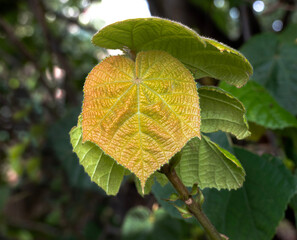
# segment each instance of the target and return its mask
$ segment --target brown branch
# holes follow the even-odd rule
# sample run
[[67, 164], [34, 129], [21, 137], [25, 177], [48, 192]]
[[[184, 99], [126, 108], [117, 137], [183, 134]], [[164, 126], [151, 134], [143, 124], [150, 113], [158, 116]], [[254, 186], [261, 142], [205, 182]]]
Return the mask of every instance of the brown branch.
[[192, 215], [196, 218], [203, 227], [211, 240], [222, 240], [221, 234], [215, 228], [207, 217], [202, 210], [200, 205], [191, 195], [186, 187], [182, 182], [176, 173], [176, 171], [172, 168], [170, 164], [166, 164], [161, 168], [161, 172], [164, 173], [173, 186], [177, 191], [180, 196], [181, 200], [186, 204], [187, 208]]

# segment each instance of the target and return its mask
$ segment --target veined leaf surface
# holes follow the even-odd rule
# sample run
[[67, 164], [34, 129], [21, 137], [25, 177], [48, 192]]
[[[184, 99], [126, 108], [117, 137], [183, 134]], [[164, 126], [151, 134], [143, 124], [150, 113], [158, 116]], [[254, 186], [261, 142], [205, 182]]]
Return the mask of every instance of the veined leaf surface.
[[247, 122], [245, 115], [246, 110], [241, 102], [230, 94], [218, 88], [214, 87], [200, 87], [198, 91], [199, 92], [201, 112], [201, 131], [207, 133], [214, 132], [220, 130], [231, 133], [237, 137], [238, 139], [242, 139], [250, 135]]
[[137, 54], [135, 62], [129, 58], [122, 56], [115, 56], [107, 58], [95, 67], [88, 76], [84, 88], [84, 99], [82, 115], [83, 141], [88, 140], [97, 144], [105, 153], [113, 158], [119, 163], [134, 173], [141, 180], [142, 190], [149, 176], [163, 165], [193, 137], [200, 137], [200, 118], [199, 101], [196, 86], [192, 75], [178, 60], [167, 53], [162, 51], [148, 51]]
[[127, 48], [136, 53], [149, 50], [162, 50], [167, 52], [181, 61], [187, 68], [191, 70], [196, 78], [201, 78], [207, 76], [222, 80], [232, 85], [239, 87], [243, 86], [252, 74], [253, 70], [251, 65], [243, 55], [237, 51], [217, 41], [200, 36], [195, 32], [182, 24], [165, 19], [157, 18], [141, 18], [137, 19], [131, 19], [114, 23], [107, 26], [94, 35], [92, 40], [95, 45], [110, 49], [119, 49], [126, 50]]
[[191, 139], [183, 149], [182, 158], [176, 169], [183, 182], [187, 186], [193, 186], [193, 184], [198, 183], [201, 189], [206, 188], [227, 189], [236, 189], [242, 186], [245, 178], [245, 172], [242, 166], [235, 156], [230, 153], [213, 142], [207, 136], [202, 136], [201, 141], [197, 138]]
[[122, 166], [118, 164], [110, 157], [103, 153], [103, 151], [95, 144], [91, 142], [82, 143], [82, 134], [81, 117], [79, 117], [78, 124], [77, 126], [72, 128], [70, 132], [71, 142], [74, 151], [77, 155], [79, 159], [80, 163], [93, 181], [99, 186], [109, 195], [116, 195], [118, 192], [124, 176], [126, 169]]

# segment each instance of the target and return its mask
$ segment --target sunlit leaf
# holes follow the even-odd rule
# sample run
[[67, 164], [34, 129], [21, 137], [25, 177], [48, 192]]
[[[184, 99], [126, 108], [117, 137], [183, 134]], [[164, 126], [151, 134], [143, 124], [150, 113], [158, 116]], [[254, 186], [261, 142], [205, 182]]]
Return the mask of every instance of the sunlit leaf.
[[199, 102], [195, 82], [190, 72], [176, 59], [166, 52], [160, 51], [149, 51], [138, 53], [135, 61], [123, 56], [115, 56], [107, 58], [95, 67], [88, 76], [84, 87], [83, 120], [83, 140], [96, 143], [105, 153], [113, 158], [119, 163], [134, 173], [140, 180], [143, 189], [148, 177], [163, 165], [193, 137], [200, 137], [200, 119]]
[[194, 138], [190, 141], [187, 144], [183, 149], [182, 158], [176, 169], [184, 184], [189, 187], [193, 186], [197, 182], [200, 188], [233, 189], [241, 187], [245, 178], [245, 172], [240, 163], [235, 156], [230, 153], [213, 142], [207, 137], [203, 136], [201, 140]]
[[85, 169], [92, 181], [99, 185], [108, 195], [116, 195], [118, 192], [125, 173], [125, 168], [118, 164], [111, 158], [105, 154], [103, 152], [98, 146], [91, 142], [82, 143], [82, 135], [81, 118], [79, 117], [78, 125], [70, 130], [71, 143], [73, 147], [73, 150], [77, 155], [80, 161], [80, 163]]
[[250, 135], [250, 133], [248, 130], [248, 125], [245, 116], [245, 109], [242, 103], [237, 99], [231, 95], [224, 91], [218, 88], [214, 87], [200, 87], [199, 90], [200, 103], [201, 111], [201, 131], [207, 133], [214, 132], [220, 130], [234, 134], [238, 139], [242, 139]]
[[181, 61], [187, 68], [191, 70], [196, 78], [199, 78], [207, 76], [226, 81], [230, 84], [240, 87], [246, 83], [252, 73], [252, 67], [242, 54], [235, 50], [225, 45], [214, 40], [199, 36], [197, 33], [182, 24], [168, 20], [159, 18], [140, 18], [138, 19], [131, 19], [115, 23], [107, 26], [94, 35], [93, 39], [93, 43], [98, 46], [110, 49], [120, 49], [125, 50], [129, 49], [136, 53], [146, 50], [162, 50], [167, 52]]

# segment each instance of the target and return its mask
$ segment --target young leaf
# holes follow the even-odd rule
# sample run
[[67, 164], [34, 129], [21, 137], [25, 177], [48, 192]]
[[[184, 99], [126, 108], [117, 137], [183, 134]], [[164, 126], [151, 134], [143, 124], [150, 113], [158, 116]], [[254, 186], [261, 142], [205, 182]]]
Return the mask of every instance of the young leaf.
[[260, 157], [243, 149], [235, 148], [235, 153], [242, 163], [246, 171], [247, 175], [246, 180], [242, 188], [236, 191], [217, 191], [214, 189], [204, 190], [205, 201], [203, 207], [204, 211], [218, 230], [233, 239], [248, 240], [271, 240], [280, 221], [284, 216], [284, 212], [291, 198], [296, 191], [296, 180], [280, 160], [270, 156], [264, 156]]
[[192, 138], [196, 136], [200, 138], [200, 118], [199, 101], [195, 82], [190, 72], [175, 58], [163, 51], [149, 51], [138, 53], [135, 62], [123, 56], [115, 56], [107, 58], [95, 67], [88, 76], [84, 88], [84, 99], [82, 115], [83, 141], [88, 140], [97, 144], [107, 154], [134, 173], [140, 179], [143, 190], [146, 181], [150, 175], [162, 166]]
[[190, 141], [187, 144], [183, 149], [183, 154], [179, 165], [177, 166], [176, 170], [183, 182], [187, 186], [191, 186], [197, 182], [202, 190], [204, 188], [229, 189], [236, 189], [242, 186], [245, 176], [245, 172], [240, 163], [233, 155], [213, 142], [207, 136], [202, 136], [202, 139], [194, 138]]
[[82, 143], [82, 136], [81, 117], [79, 117], [78, 125], [72, 128], [70, 132], [71, 142], [74, 151], [77, 155], [80, 161], [80, 163], [85, 169], [92, 181], [99, 185], [108, 195], [116, 195], [118, 192], [125, 173], [126, 169], [115, 162], [112, 158], [103, 153], [103, 152], [98, 146], [91, 142]]
[[199, 78], [207, 76], [226, 81], [228, 83], [239, 87], [244, 85], [252, 74], [252, 67], [245, 57], [237, 51], [229, 47], [214, 40], [202, 37], [192, 30], [182, 24], [168, 20], [159, 18], [141, 18], [137, 19], [131, 19], [115, 23], [107, 26], [94, 35], [92, 40], [95, 45], [110, 49], [120, 49], [124, 50], [128, 48], [133, 52], [137, 53], [141, 51], [152, 50], [162, 50], [167, 52], [178, 59], [188, 68], [193, 72], [195, 78]]
[[[267, 128], [274, 129], [282, 129], [288, 127], [297, 127], [297, 121], [295, 117], [279, 105], [264, 87], [253, 81], [249, 81], [245, 86], [240, 89], [230, 86], [226, 84], [221, 84], [220, 86], [227, 91], [238, 98], [245, 106], [247, 110], [246, 114], [248, 121], [256, 123]], [[200, 99], [201, 103], [202, 103], [202, 98]], [[202, 127], [203, 125], [203, 118], [202, 120]], [[201, 117], [204, 115], [202, 113]]]
[[226, 92], [215, 87], [200, 87], [198, 91], [199, 92], [201, 112], [201, 131], [207, 133], [214, 132], [220, 130], [234, 134], [238, 139], [242, 139], [250, 135], [250, 133], [248, 130], [248, 125], [245, 116], [245, 109], [242, 103], [234, 97]]

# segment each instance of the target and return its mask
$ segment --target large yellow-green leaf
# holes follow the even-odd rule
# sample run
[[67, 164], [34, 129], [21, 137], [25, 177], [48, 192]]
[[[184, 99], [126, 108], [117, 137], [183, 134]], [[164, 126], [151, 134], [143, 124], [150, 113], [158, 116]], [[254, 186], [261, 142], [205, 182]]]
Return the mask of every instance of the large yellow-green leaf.
[[72, 128], [70, 132], [71, 142], [74, 151], [77, 155], [79, 159], [80, 163], [85, 169], [92, 181], [99, 185], [108, 195], [116, 195], [118, 192], [126, 170], [124, 167], [118, 164], [111, 158], [105, 154], [103, 152], [100, 148], [93, 143], [88, 141], [84, 143], [82, 141], [82, 134], [81, 117], [79, 117], [78, 125]]
[[232, 189], [236, 189], [242, 186], [245, 178], [245, 171], [236, 157], [210, 140], [207, 136], [202, 136], [202, 139], [194, 138], [190, 141], [187, 144], [183, 149], [182, 158], [176, 169], [183, 182], [187, 186], [192, 186], [197, 182], [200, 188]]
[[199, 92], [201, 112], [201, 131], [207, 133], [214, 132], [220, 130], [231, 133], [237, 137], [238, 139], [242, 139], [250, 135], [247, 122], [245, 115], [246, 110], [241, 102], [230, 94], [218, 88], [214, 87], [200, 87], [198, 91]]
[[82, 115], [83, 141], [89, 140], [97, 144], [105, 153], [113, 158], [119, 163], [134, 173], [140, 179], [142, 188], [149, 176], [163, 165], [193, 137], [200, 137], [200, 120], [199, 101], [195, 82], [190, 72], [175, 58], [163, 51], [148, 51], [137, 54], [135, 62], [129, 58], [122, 56], [115, 56], [107, 58], [95, 67], [88, 76], [84, 88], [84, 98]]
[[214, 40], [199, 36], [197, 33], [182, 24], [168, 20], [159, 18], [141, 18], [137, 19], [131, 19], [115, 23], [107, 26], [94, 35], [93, 39], [93, 43], [101, 47], [112, 49], [132, 50], [135, 53], [146, 50], [164, 50], [180, 60], [185, 66], [193, 72], [196, 78], [208, 76], [227, 82], [238, 87], [244, 85], [252, 74], [252, 67], [245, 57], [237, 51], [225, 45]]

